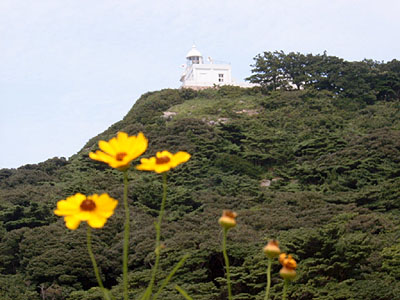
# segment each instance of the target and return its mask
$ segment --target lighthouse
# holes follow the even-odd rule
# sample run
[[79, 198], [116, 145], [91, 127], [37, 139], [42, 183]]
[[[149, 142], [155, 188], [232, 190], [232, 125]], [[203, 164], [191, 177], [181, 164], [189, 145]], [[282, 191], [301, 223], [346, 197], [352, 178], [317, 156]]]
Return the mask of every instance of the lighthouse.
[[186, 59], [186, 65], [184, 65], [184, 69], [185, 68], [180, 80], [182, 83], [182, 88], [188, 88], [199, 89], [216, 86], [227, 85], [235, 85], [232, 79], [231, 70], [231, 66], [229, 63], [219, 62], [214, 62], [209, 56], [207, 64], [204, 61], [204, 59], [200, 51], [199, 51], [194, 44], [188, 53], [187, 52]]

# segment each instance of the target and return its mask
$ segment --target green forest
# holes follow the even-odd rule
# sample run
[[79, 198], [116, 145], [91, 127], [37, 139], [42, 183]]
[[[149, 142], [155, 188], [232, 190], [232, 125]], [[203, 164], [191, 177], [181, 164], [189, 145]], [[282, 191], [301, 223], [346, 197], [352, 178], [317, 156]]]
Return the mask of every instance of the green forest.
[[[274, 51], [255, 56], [249, 81], [261, 85], [250, 89], [228, 86], [200, 90], [182, 89], [167, 89], [143, 94], [123, 119], [88, 141], [78, 153], [67, 159], [55, 157], [38, 164], [25, 165], [16, 169], [0, 169], [0, 299], [5, 300], [102, 300], [86, 247], [86, 223], [73, 231], [66, 228], [63, 219], [54, 214], [57, 202], [76, 193], [106, 193], [121, 202], [103, 228], [93, 230], [93, 248], [105, 286], [120, 300], [122, 287], [123, 193], [123, 177], [121, 172], [89, 158], [89, 152], [96, 151], [100, 140], [108, 141], [122, 131], [132, 135], [143, 132], [150, 144], [142, 157], [151, 157], [158, 151], [185, 151], [191, 154], [190, 160], [168, 172], [168, 186], [166, 208], [161, 237], [164, 247], [155, 284], [159, 286], [183, 255], [190, 255], [163, 291], [159, 299], [168, 300], [184, 299], [174, 287], [177, 283], [195, 300], [227, 300], [224, 258], [221, 251], [222, 229], [217, 223], [223, 209], [230, 209], [237, 213], [237, 226], [231, 229], [228, 236], [228, 251], [231, 268], [233, 300], [262, 300], [265, 294], [267, 261], [262, 249], [272, 238], [278, 240], [281, 250], [292, 255], [298, 264], [296, 278], [288, 287], [288, 300], [352, 300], [400, 300], [400, 61], [380, 62], [369, 60], [351, 62], [325, 53], [317, 55]], [[154, 261], [155, 223], [162, 199], [163, 181], [159, 174], [138, 171], [133, 168], [128, 171], [129, 180], [128, 197], [131, 214], [131, 226], [129, 250], [129, 299], [138, 299], [147, 287]], [[272, 266], [271, 300], [281, 299], [283, 281], [279, 276], [280, 264], [276, 261]]]

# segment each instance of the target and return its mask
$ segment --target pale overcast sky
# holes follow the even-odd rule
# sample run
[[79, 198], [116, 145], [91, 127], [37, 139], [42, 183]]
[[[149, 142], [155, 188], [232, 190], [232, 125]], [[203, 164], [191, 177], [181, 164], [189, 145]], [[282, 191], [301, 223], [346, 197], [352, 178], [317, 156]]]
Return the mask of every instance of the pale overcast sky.
[[249, 75], [254, 56], [264, 51], [282, 50], [317, 54], [327, 50], [328, 54], [351, 60], [373, 59], [378, 61], [400, 59], [400, 0], [205, 0], [199, 1], [177, 0], [146, 0], [0, 0], [0, 168], [13, 168], [30, 163], [37, 163], [53, 157], [69, 157], [80, 150], [88, 140], [121, 119], [142, 93], [167, 88], [179, 88], [179, 80], [186, 54], [194, 42], [204, 56], [232, 63], [233, 77], [239, 82]]

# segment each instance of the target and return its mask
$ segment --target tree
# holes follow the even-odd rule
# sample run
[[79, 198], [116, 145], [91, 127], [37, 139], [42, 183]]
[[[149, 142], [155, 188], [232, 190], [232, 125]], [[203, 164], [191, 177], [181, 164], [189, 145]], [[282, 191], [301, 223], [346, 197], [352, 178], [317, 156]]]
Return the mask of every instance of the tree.
[[282, 55], [283, 70], [285, 75], [289, 80], [292, 85], [293, 85], [299, 90], [304, 87], [304, 85], [308, 79], [307, 70], [306, 68], [308, 63], [307, 57], [305, 55], [298, 53], [291, 52], [286, 55]]
[[384, 64], [379, 65], [379, 70], [377, 74], [376, 73], [376, 78], [374, 87], [377, 92], [377, 98], [380, 100], [391, 101], [400, 98], [400, 61], [394, 59], [391, 61]]
[[253, 67], [252, 71], [253, 75], [245, 79], [253, 83], [257, 83], [267, 90], [276, 90], [281, 87], [285, 85], [285, 75], [282, 67], [283, 65], [284, 51], [276, 51], [274, 52], [265, 52], [254, 57], [255, 63], [251, 66]]

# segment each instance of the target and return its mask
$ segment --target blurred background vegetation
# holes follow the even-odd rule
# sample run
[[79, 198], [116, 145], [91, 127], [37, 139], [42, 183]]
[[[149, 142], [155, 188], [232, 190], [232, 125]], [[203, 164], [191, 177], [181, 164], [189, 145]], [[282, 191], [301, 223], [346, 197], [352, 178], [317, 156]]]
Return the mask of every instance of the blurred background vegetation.
[[[143, 157], [149, 157], [159, 150], [186, 151], [193, 155], [190, 161], [169, 172], [166, 216], [162, 231], [162, 239], [166, 246], [162, 254], [160, 278], [164, 278], [184, 254], [189, 253], [189, 258], [162, 295], [164, 300], [181, 299], [172, 286], [177, 283], [197, 300], [226, 300], [226, 288], [220, 242], [222, 233], [216, 221], [224, 208], [238, 212], [238, 226], [230, 231], [228, 250], [232, 267], [232, 287], [235, 300], [263, 299], [266, 281], [266, 260], [261, 250], [270, 238], [279, 239], [282, 250], [292, 254], [299, 263], [297, 280], [289, 287], [289, 299], [347, 300], [352, 299], [400, 299], [400, 61], [381, 63], [372, 61], [350, 62], [329, 55], [304, 55], [297, 53], [266, 52], [256, 56], [250, 81], [260, 83], [260, 87], [249, 89], [227, 86], [197, 91], [168, 89], [144, 94], [122, 120], [92, 139], [72, 158], [53, 158], [39, 164], [0, 170], [0, 299], [38, 299], [101, 300], [86, 248], [85, 224], [75, 231], [66, 230], [62, 219], [52, 214], [57, 201], [78, 192], [87, 194], [107, 192], [116, 199], [122, 199], [122, 174], [101, 163], [90, 160], [87, 153], [96, 150], [98, 140], [109, 140], [120, 130], [135, 136], [141, 130], [149, 140], [149, 148]], [[161, 176], [144, 172], [130, 171], [129, 199], [132, 212], [129, 264], [130, 298], [135, 299], [147, 286], [154, 257], [154, 221], [160, 205], [162, 188]], [[93, 246], [105, 285], [117, 294], [120, 290], [123, 215], [121, 204], [103, 229], [94, 231]], [[277, 274], [280, 266], [273, 264], [272, 299], [280, 299], [282, 281]]]

